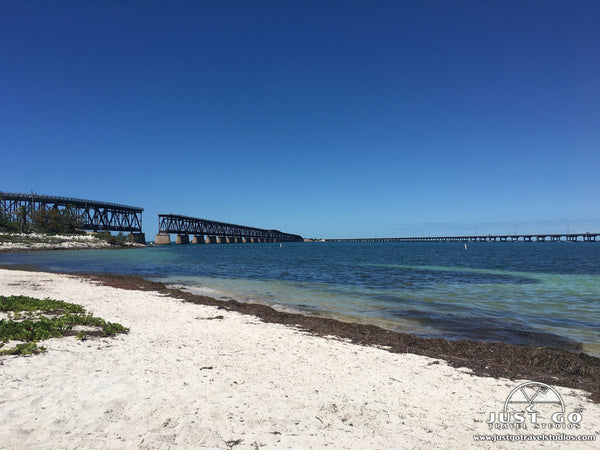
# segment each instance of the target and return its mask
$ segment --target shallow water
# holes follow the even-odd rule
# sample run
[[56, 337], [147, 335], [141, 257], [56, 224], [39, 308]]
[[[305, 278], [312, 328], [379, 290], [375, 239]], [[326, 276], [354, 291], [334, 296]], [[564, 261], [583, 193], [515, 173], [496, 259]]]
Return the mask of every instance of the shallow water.
[[375, 324], [428, 337], [461, 338], [572, 348], [574, 342], [582, 342], [585, 352], [600, 356], [600, 243], [510, 243], [469, 243], [466, 251], [463, 243], [299, 243], [204, 245], [176, 245], [128, 250], [95, 250], [10, 254], [0, 254], [0, 264], [33, 264], [52, 271], [130, 273], [184, 287], [192, 291], [215, 297], [267, 303], [283, 309]]

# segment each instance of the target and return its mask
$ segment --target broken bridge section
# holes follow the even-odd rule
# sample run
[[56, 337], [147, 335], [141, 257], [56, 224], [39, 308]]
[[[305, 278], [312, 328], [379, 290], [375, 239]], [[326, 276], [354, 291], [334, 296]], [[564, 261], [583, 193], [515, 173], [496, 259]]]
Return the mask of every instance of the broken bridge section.
[[176, 234], [176, 244], [189, 244], [191, 234], [193, 244], [210, 243], [244, 243], [267, 242], [303, 242], [302, 236], [282, 232], [278, 230], [269, 230], [192, 217], [170, 214], [159, 214], [159, 232], [156, 236], [156, 244], [170, 244], [170, 234]]

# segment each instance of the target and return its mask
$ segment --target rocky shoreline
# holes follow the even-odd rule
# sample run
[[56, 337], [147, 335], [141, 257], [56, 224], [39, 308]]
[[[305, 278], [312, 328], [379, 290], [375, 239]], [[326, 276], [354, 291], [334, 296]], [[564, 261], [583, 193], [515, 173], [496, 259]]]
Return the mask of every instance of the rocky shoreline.
[[94, 249], [121, 248], [127, 248], [142, 247], [145, 245], [136, 243], [112, 244], [105, 240], [96, 237], [90, 234], [74, 235], [54, 235], [35, 233], [0, 233], [0, 253], [5, 252], [13, 252], [36, 251], [59, 250]]

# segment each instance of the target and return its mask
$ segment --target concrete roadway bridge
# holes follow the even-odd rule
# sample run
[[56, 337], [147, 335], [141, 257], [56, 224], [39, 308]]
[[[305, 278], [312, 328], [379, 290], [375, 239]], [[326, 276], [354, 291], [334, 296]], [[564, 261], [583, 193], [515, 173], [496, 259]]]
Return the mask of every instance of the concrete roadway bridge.
[[17, 221], [23, 206], [26, 212], [26, 220], [30, 222], [34, 213], [41, 211], [56, 210], [61, 214], [70, 214], [78, 220], [77, 228], [93, 231], [113, 231], [130, 232], [136, 242], [145, 243], [145, 237], [142, 231], [142, 216], [143, 208], [112, 203], [64, 197], [40, 195], [34, 194], [9, 193], [0, 191], [0, 214], [12, 221]]
[[525, 234], [473, 236], [444, 236], [383, 238], [366, 238], [344, 239], [326, 239], [327, 242], [519, 242], [557, 242], [561, 241], [576, 242], [594, 242], [600, 237], [600, 233], [568, 233], [564, 234]]
[[156, 236], [155, 244], [170, 244], [170, 234], [176, 234], [176, 244], [190, 244], [189, 235], [193, 236], [192, 243], [196, 244], [207, 243], [242, 243], [265, 242], [302, 242], [303, 238], [298, 235], [290, 234], [275, 230], [268, 230], [185, 216], [168, 214], [159, 214], [159, 232]]

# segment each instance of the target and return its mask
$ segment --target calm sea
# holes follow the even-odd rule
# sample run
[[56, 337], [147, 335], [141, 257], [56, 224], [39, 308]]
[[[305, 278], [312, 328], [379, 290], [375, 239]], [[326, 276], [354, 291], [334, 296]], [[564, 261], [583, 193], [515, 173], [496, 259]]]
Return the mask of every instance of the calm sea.
[[176, 245], [128, 250], [100, 250], [10, 254], [0, 254], [0, 264], [32, 264], [47, 270], [65, 272], [103, 272], [135, 274], [213, 297], [265, 303], [281, 309], [373, 324], [426, 337], [461, 338], [571, 348], [574, 342], [581, 342], [586, 352], [600, 357], [600, 243], [509, 243], [468, 243], [466, 249], [463, 243], [297, 243], [202, 245]]

